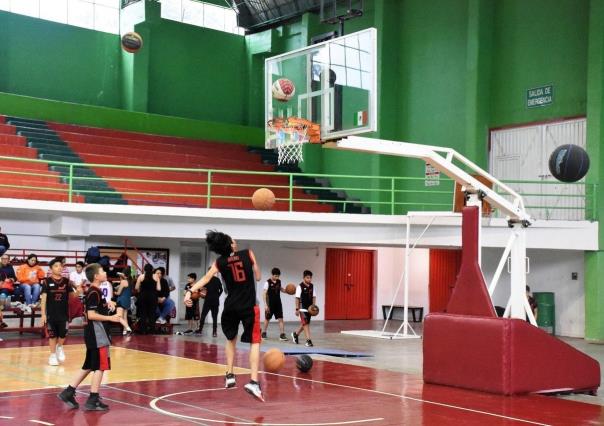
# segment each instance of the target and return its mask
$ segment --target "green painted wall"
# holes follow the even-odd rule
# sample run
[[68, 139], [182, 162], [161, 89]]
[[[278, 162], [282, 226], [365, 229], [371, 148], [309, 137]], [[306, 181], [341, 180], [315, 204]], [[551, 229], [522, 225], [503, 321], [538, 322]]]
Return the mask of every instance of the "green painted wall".
[[0, 110], [3, 114], [21, 117], [31, 117], [51, 121], [100, 127], [109, 127], [117, 129], [181, 137], [239, 143], [258, 146], [264, 146], [264, 131], [260, 128], [238, 125], [158, 115], [154, 114], [126, 111], [119, 109], [78, 104], [28, 97], [0, 92]]
[[120, 78], [119, 37], [115, 35], [64, 25], [0, 11], [0, 91], [77, 103], [97, 105], [117, 108], [121, 107]]
[[148, 111], [152, 113], [227, 123], [245, 124], [248, 77], [246, 62], [244, 37], [167, 20], [158, 20], [150, 24], [146, 23], [142, 27], [148, 26], [150, 30], [148, 73]]
[[[491, 127], [582, 115], [586, 114], [588, 23], [589, 1], [573, 0], [533, 0], [528, 2], [520, 0], [495, 1], [495, 17], [493, 30], [492, 77], [491, 116], [489, 122]], [[526, 89], [552, 83], [554, 87], [554, 105], [541, 108], [526, 108]]]

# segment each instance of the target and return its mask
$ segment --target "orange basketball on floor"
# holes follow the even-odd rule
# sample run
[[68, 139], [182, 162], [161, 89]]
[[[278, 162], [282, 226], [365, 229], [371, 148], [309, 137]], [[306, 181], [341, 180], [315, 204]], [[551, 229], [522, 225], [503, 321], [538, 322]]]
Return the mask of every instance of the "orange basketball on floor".
[[292, 283], [288, 283], [285, 288], [285, 292], [290, 295], [294, 295], [296, 291], [296, 285]]
[[276, 348], [272, 348], [265, 353], [263, 358], [264, 368], [265, 371], [274, 373], [279, 371], [283, 366], [285, 362], [285, 356], [283, 352]]
[[275, 202], [275, 196], [273, 192], [269, 189], [265, 188], [260, 188], [253, 193], [252, 199], [252, 203], [254, 207], [258, 210], [268, 210], [272, 208]]
[[319, 311], [319, 309], [317, 305], [312, 305], [308, 307], [308, 312], [311, 316], [315, 316], [318, 315]]

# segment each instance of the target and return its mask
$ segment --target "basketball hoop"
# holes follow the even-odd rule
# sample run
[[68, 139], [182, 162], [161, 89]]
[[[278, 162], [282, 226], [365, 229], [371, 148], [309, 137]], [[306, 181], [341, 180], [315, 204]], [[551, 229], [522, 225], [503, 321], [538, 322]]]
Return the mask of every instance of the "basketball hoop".
[[294, 164], [303, 161], [303, 145], [309, 142], [316, 143], [320, 142], [320, 126], [308, 120], [295, 117], [290, 117], [286, 119], [280, 118], [275, 118], [267, 121], [267, 128], [269, 140], [273, 143], [277, 150], [278, 154], [278, 164]]

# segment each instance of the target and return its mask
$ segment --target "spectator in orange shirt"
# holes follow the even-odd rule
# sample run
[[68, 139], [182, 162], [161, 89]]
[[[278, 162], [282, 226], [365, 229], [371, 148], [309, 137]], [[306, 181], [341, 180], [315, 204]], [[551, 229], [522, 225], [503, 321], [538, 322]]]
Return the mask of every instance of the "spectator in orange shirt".
[[25, 313], [30, 313], [32, 307], [35, 307], [39, 300], [41, 288], [40, 281], [45, 278], [46, 274], [38, 262], [37, 256], [32, 253], [27, 258], [27, 262], [19, 267], [17, 274], [17, 278], [20, 283], [19, 289], [19, 293], [23, 295], [25, 299]]

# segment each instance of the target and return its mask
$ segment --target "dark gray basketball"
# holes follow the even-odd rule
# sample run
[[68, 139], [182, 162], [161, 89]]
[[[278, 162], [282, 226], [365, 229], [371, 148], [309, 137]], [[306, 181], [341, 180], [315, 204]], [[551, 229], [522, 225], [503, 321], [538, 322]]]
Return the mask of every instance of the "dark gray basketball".
[[576, 182], [585, 176], [589, 169], [590, 161], [587, 152], [582, 148], [576, 145], [568, 144], [557, 147], [552, 153], [549, 160], [549, 169], [552, 175], [557, 179], [563, 182]]
[[304, 373], [310, 371], [313, 365], [313, 361], [311, 357], [308, 355], [303, 354], [298, 357], [296, 361], [296, 365], [299, 370]]

